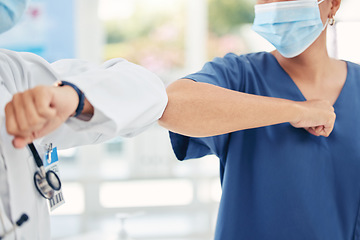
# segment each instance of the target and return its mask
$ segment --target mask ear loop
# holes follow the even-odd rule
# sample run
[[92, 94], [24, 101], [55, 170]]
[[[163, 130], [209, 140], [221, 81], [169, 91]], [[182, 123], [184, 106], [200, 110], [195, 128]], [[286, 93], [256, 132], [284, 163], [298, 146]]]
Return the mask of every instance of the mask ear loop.
[[323, 27], [322, 31], [324, 31], [329, 24], [331, 25], [330, 20], [328, 17]]
[[326, 0], [320, 0], [318, 3], [318, 5], [325, 1]]

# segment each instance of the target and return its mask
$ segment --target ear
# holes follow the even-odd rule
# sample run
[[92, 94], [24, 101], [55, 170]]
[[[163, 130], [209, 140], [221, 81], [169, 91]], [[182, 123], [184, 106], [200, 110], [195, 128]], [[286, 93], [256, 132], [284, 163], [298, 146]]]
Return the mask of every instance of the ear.
[[329, 18], [331, 18], [335, 16], [339, 8], [340, 8], [341, 0], [331, 0], [332, 5], [330, 14]]

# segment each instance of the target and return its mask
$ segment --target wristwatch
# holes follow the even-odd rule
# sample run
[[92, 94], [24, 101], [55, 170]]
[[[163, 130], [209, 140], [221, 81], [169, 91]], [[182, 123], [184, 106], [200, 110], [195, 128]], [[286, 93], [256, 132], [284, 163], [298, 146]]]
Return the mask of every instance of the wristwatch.
[[85, 100], [85, 96], [84, 94], [77, 86], [70, 82], [65, 81], [61, 81], [57, 83], [57, 86], [69, 86], [73, 88], [76, 92], [77, 93], [79, 98], [79, 102], [77, 108], [73, 117], [77, 117], [78, 116], [82, 113], [84, 106]]

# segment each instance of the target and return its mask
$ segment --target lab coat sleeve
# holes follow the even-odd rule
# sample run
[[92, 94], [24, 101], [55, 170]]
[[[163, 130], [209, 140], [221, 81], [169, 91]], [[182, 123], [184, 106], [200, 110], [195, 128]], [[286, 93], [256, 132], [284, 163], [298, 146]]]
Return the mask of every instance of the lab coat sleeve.
[[[61, 80], [69, 81], [76, 85], [84, 92], [86, 97], [95, 109], [95, 115], [91, 121], [87, 122], [72, 118], [67, 122], [71, 127], [77, 131], [87, 130], [90, 125], [93, 130], [110, 135], [114, 134], [127, 137], [138, 134], [158, 120], [162, 115], [167, 103], [167, 97], [164, 85], [158, 77], [144, 68], [129, 62], [123, 59], [114, 59], [104, 63], [103, 65], [89, 69], [79, 75], [61, 77]], [[67, 59], [54, 64], [62, 66], [72, 65]]]
[[33, 54], [27, 53], [18, 53], [6, 50], [0, 50], [0, 69], [2, 73], [1, 77], [6, 79], [5, 84], [11, 94], [31, 88], [37, 85], [51, 85], [60, 80], [65, 80], [73, 83], [78, 86], [95, 109], [94, 115], [90, 121], [85, 121], [73, 118], [70, 119], [57, 130], [42, 140], [46, 142], [51, 141], [57, 143], [64, 148], [80, 145], [100, 142], [116, 136], [132, 136], [139, 133], [157, 121], [161, 116], [167, 104], [167, 97], [164, 85], [156, 75], [139, 66], [122, 59], [114, 59], [99, 65], [80, 60], [63, 60], [50, 64], [43, 59]]

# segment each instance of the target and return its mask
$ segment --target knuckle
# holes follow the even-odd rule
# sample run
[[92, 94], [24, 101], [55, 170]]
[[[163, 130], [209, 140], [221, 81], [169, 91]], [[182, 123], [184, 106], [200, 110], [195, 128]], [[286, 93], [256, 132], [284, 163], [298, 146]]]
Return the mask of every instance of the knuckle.
[[21, 93], [15, 93], [12, 97], [12, 101], [15, 102], [19, 101], [19, 100], [21, 97]]
[[17, 98], [21, 96], [22, 92], [18, 92], [14, 94], [13, 97], [13, 98]]
[[5, 112], [8, 113], [10, 109], [11, 105], [11, 102], [10, 102], [6, 104], [5, 108]]
[[31, 94], [31, 90], [28, 90], [22, 93], [24, 96], [30, 96]]

